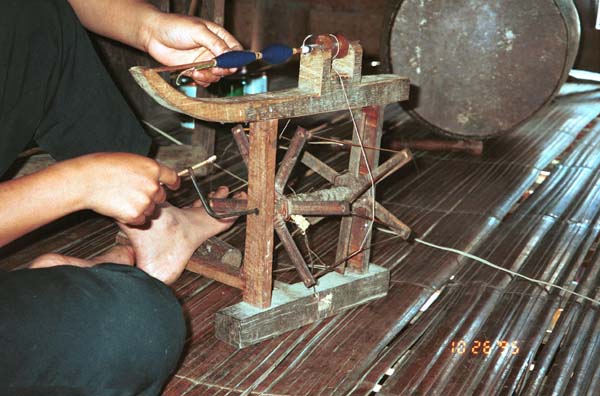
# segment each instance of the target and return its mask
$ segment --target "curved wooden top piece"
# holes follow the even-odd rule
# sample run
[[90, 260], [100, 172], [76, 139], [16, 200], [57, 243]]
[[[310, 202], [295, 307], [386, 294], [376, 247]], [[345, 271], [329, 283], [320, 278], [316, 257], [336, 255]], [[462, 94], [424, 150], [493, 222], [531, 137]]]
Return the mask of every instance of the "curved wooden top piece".
[[237, 97], [213, 98], [191, 98], [175, 89], [154, 70], [146, 67], [132, 67], [130, 71], [137, 83], [157, 102], [167, 108], [203, 120], [217, 122], [249, 122], [273, 119], [289, 118], [343, 110], [348, 108], [339, 76], [343, 78], [345, 88], [351, 108], [357, 108], [374, 105], [383, 105], [408, 99], [409, 83], [407, 78], [391, 75], [360, 76], [360, 67], [362, 49], [356, 44], [352, 44], [347, 56], [341, 59], [332, 60], [329, 52], [317, 49], [308, 54], [302, 55], [298, 88]]

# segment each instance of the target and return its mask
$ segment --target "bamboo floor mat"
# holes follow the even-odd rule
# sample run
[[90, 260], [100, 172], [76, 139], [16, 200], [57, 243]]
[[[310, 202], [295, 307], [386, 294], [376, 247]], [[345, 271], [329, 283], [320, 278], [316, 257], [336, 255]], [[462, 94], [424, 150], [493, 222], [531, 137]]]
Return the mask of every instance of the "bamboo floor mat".
[[[241, 395], [299, 396], [304, 395], [596, 395], [600, 394], [600, 319], [598, 308], [558, 291], [538, 286], [459, 256], [420, 245], [407, 243], [376, 229], [370, 261], [391, 269], [391, 285], [387, 297], [240, 351], [216, 340], [213, 334], [214, 313], [241, 300], [239, 291], [187, 272], [174, 284], [189, 321], [189, 337], [181, 366], [164, 391], [164, 396]], [[381, 202], [427, 241], [467, 251], [513, 271], [559, 284], [598, 299], [600, 280], [600, 253], [597, 249], [600, 229], [600, 122], [595, 121], [600, 113], [600, 87], [568, 84], [555, 102], [512, 134], [486, 142], [482, 158], [459, 154], [416, 153], [415, 162], [377, 186]], [[3, 251], [0, 268], [16, 269], [42, 252], [54, 251], [89, 258], [112, 245], [116, 228], [108, 220], [91, 217], [53, 234], [47, 232], [26, 249], [13, 246]], [[305, 242], [323, 261], [333, 263], [339, 222], [328, 219], [309, 229], [306, 240], [297, 239], [306, 254]], [[275, 273], [281, 281], [296, 281], [285, 253], [277, 249]], [[394, 131], [385, 136], [420, 136], [413, 124], [405, 119], [385, 124]], [[222, 166], [245, 178], [243, 166], [230, 147]], [[294, 188], [301, 192], [324, 185], [314, 176], [301, 178]], [[205, 180], [205, 185], [241, 184], [230, 176], [220, 173]], [[228, 231], [226, 240], [243, 247], [243, 223]], [[191, 190], [186, 187], [174, 196], [174, 202], [181, 205], [192, 202]], [[342, 153], [327, 156], [332, 166], [342, 169], [347, 157]]]

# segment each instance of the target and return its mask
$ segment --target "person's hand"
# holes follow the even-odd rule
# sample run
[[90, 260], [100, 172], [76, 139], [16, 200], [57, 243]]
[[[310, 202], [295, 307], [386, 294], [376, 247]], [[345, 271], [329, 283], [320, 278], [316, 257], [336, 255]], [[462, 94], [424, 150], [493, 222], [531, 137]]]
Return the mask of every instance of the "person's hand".
[[[209, 60], [225, 52], [242, 49], [240, 43], [224, 28], [214, 23], [197, 18], [175, 14], [159, 13], [148, 24], [145, 47], [146, 51], [155, 59], [162, 64], [169, 66], [199, 62]], [[227, 69], [214, 68], [192, 72], [190, 76], [199, 84], [205, 87], [211, 83], [216, 82], [223, 76], [233, 73], [236, 69]]]
[[69, 166], [72, 174], [71, 179], [79, 184], [82, 190], [82, 207], [113, 218], [119, 222], [132, 225], [140, 225], [145, 223], [147, 218], [153, 215], [157, 204], [163, 203], [166, 199], [166, 193], [162, 185], [165, 185], [171, 189], [178, 189], [180, 180], [175, 171], [151, 159], [139, 155], [124, 153], [96, 153], [65, 161], [65, 165]]

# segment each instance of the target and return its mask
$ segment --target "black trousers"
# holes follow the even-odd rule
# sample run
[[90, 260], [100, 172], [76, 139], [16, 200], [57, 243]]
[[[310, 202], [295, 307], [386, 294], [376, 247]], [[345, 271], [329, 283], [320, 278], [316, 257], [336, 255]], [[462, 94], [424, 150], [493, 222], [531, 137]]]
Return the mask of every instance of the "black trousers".
[[113, 264], [102, 264], [91, 268], [62, 266], [45, 269], [22, 270], [0, 273], [0, 395], [31, 396], [79, 396], [100, 395], [105, 396], [158, 395], [169, 376], [175, 369], [185, 340], [185, 326], [180, 305], [167, 286], [136, 268]]
[[[0, 272], [0, 396], [9, 395], [69, 395], [102, 396], [157, 395], [176, 366], [183, 347], [185, 326], [180, 305], [169, 288], [136, 268], [111, 264], [104, 264], [88, 269], [66, 266], [44, 269]], [[66, 0], [0, 0], [0, 176], [32, 140], [58, 160], [101, 151], [123, 151], [145, 154], [149, 147], [149, 140], [101, 65], [84, 30]]]

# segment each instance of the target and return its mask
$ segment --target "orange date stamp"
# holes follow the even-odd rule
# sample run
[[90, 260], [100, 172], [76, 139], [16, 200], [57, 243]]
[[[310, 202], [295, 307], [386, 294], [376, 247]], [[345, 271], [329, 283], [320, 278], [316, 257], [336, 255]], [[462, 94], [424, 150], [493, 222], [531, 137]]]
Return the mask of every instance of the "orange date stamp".
[[516, 355], [520, 352], [519, 341], [517, 340], [499, 340], [495, 341], [491, 340], [474, 340], [469, 342], [464, 340], [451, 341], [450, 350], [453, 354], [478, 356], [479, 355], [489, 355], [499, 349], [501, 353], [509, 353], [512, 355]]

